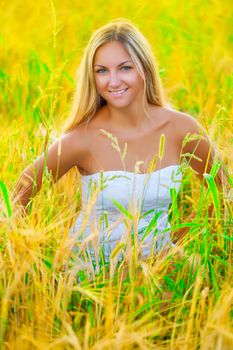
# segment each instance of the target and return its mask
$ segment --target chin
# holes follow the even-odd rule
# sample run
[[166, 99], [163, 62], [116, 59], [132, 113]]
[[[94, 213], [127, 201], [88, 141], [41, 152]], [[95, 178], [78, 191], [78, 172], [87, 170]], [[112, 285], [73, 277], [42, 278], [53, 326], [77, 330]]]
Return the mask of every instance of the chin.
[[120, 100], [121, 99], [117, 100], [106, 100], [108, 103], [114, 106], [124, 107], [125, 105], [125, 107], [128, 106], [134, 102], [134, 100], [124, 99]]
[[122, 108], [126, 108], [130, 106], [130, 103], [114, 103], [108, 102], [108, 104], [116, 108], [120, 108], [118, 109]]

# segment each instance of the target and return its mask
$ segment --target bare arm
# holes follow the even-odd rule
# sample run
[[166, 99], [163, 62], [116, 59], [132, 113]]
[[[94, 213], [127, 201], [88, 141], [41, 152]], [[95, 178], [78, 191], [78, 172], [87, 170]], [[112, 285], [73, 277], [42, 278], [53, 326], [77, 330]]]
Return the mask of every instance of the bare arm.
[[[179, 138], [179, 144], [184, 143], [181, 152], [181, 157], [185, 157], [188, 162], [190, 166], [195, 172], [201, 181], [203, 180], [203, 175], [206, 173], [210, 173], [212, 166], [216, 160], [221, 162], [219, 155], [218, 157], [217, 152], [212, 143], [209, 139], [206, 133], [200, 124], [193, 118], [185, 114], [181, 113], [177, 113], [176, 133]], [[229, 177], [227, 176], [226, 172], [221, 164], [216, 174], [215, 182], [220, 192], [222, 192], [224, 187], [230, 188], [230, 183], [227, 181]], [[187, 233], [189, 229], [185, 228], [177, 231], [173, 233], [174, 241], [176, 242], [184, 237]], [[187, 222], [191, 220], [195, 217], [196, 213], [194, 212], [187, 218]], [[214, 206], [210, 206], [208, 210], [210, 216]], [[207, 186], [206, 180], [204, 183]]]
[[[196, 173], [202, 182], [204, 173], [210, 173], [212, 166], [216, 160], [222, 163], [217, 151], [204, 129], [195, 119], [185, 114], [180, 113], [179, 118], [179, 129], [177, 126], [177, 133], [179, 138], [180, 138], [179, 142], [183, 144], [181, 156], [186, 158], [190, 166]], [[226, 172], [223, 168], [221, 163], [221, 165], [216, 175], [216, 183], [220, 191], [223, 185], [228, 185], [227, 180], [228, 178]]]
[[75, 138], [74, 132], [72, 132], [62, 136], [54, 143], [49, 147], [47, 151], [43, 152], [36, 160], [23, 171], [14, 189], [13, 194], [14, 202], [23, 206], [26, 207], [31, 197], [33, 197], [41, 188], [43, 180], [43, 175], [46, 168], [51, 175], [54, 182], [55, 182], [71, 169], [73, 166], [77, 165], [78, 161], [82, 158], [84, 151], [84, 146], [80, 141], [77, 136], [77, 134]]

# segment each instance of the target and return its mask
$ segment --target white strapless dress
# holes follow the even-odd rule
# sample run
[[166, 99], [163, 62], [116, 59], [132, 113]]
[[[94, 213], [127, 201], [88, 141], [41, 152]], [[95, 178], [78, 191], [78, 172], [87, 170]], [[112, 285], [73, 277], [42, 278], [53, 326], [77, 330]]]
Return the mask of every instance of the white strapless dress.
[[[82, 209], [74, 225], [70, 230], [69, 236], [74, 242], [74, 252], [78, 254], [80, 248], [88, 251], [93, 260], [100, 257], [100, 252], [101, 248], [104, 253], [105, 261], [108, 261], [110, 255], [114, 248], [121, 242], [126, 242], [130, 232], [132, 239], [136, 237], [141, 247], [142, 256], [147, 256], [151, 254], [151, 249], [155, 253], [166, 245], [171, 243], [168, 216], [168, 209], [171, 202], [171, 189], [179, 191], [182, 179], [181, 165], [171, 165], [154, 172], [143, 174], [120, 170], [104, 171], [85, 176], [81, 176], [82, 188]], [[135, 217], [139, 217], [137, 222]]]

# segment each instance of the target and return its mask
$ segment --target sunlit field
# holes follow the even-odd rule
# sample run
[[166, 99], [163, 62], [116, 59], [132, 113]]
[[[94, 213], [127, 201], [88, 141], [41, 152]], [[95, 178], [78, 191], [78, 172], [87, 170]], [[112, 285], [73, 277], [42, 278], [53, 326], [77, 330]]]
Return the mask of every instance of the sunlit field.
[[[0, 349], [96, 349], [129, 349], [220, 350], [233, 349], [233, 279], [232, 275], [233, 187], [233, 73], [233, 1], [172, 0], [168, 1], [79, 1], [21, 1], [1, 1], [0, 15], [0, 257]], [[187, 165], [183, 164], [183, 179], [180, 193], [171, 192], [172, 200], [169, 216], [173, 232], [184, 226], [189, 231], [179, 244], [146, 260], [140, 259], [137, 230], [131, 235], [132, 225], [137, 225], [138, 216], [122, 208], [129, 230], [126, 241], [113, 251], [109, 263], [92, 264], [88, 252], [88, 241], [76, 246], [78, 253], [72, 254], [69, 229], [79, 214], [81, 193], [79, 174], [73, 169], [53, 186], [49, 174], [45, 173], [42, 191], [30, 202], [27, 215], [20, 215], [12, 201], [11, 193], [22, 171], [58, 137], [69, 114], [75, 85], [76, 71], [84, 49], [93, 31], [117, 16], [131, 19], [149, 40], [158, 61], [160, 73], [169, 105], [194, 117], [203, 125], [216, 148], [228, 178], [222, 190], [216, 186], [215, 177], [219, 164], [217, 159], [211, 171], [201, 183]], [[163, 156], [162, 144], [158, 159]], [[149, 228], [156, 227], [156, 220]], [[189, 219], [192, 212], [197, 214]]]

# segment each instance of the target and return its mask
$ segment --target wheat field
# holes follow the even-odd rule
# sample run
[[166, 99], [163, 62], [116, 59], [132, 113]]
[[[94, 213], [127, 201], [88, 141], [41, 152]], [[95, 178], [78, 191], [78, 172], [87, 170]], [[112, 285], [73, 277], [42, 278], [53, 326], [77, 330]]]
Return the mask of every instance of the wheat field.
[[[40, 0], [36, 2], [11, 0], [11, 2], [1, 1], [0, 58], [0, 299], [0, 348], [21, 350], [42, 349], [116, 349], [229, 350], [233, 348], [233, 297], [232, 254], [233, 208], [232, 204], [233, 170], [233, 6], [232, 1], [169, 0], [153, 1], [126, 0], [122, 2], [116, 0], [76, 1]], [[210, 175], [200, 183], [190, 169], [185, 169], [185, 176], [179, 195], [173, 198], [171, 210], [171, 225], [174, 230], [185, 225], [190, 229], [181, 244], [146, 261], [137, 259], [137, 247], [129, 240], [126, 244], [134, 259], [126, 257], [122, 264], [116, 261], [122, 247], [118, 247], [112, 256], [109, 265], [100, 266], [98, 273], [93, 274], [93, 268], [84, 268], [81, 260], [73, 259], [68, 237], [69, 229], [79, 212], [81, 196], [79, 174], [73, 170], [52, 186], [49, 174], [45, 174], [42, 189], [30, 203], [28, 214], [19, 216], [11, 200], [11, 193], [23, 169], [29, 164], [58, 136], [70, 111], [76, 71], [84, 49], [93, 31], [117, 16], [131, 19], [148, 39], [158, 60], [160, 74], [168, 103], [178, 110], [188, 113], [201, 122], [215, 146], [227, 172], [229, 187], [222, 191], [215, 186], [214, 175], [218, 165], [217, 160]], [[189, 222], [187, 218], [194, 210], [197, 215]], [[207, 210], [213, 204], [212, 214]]]

